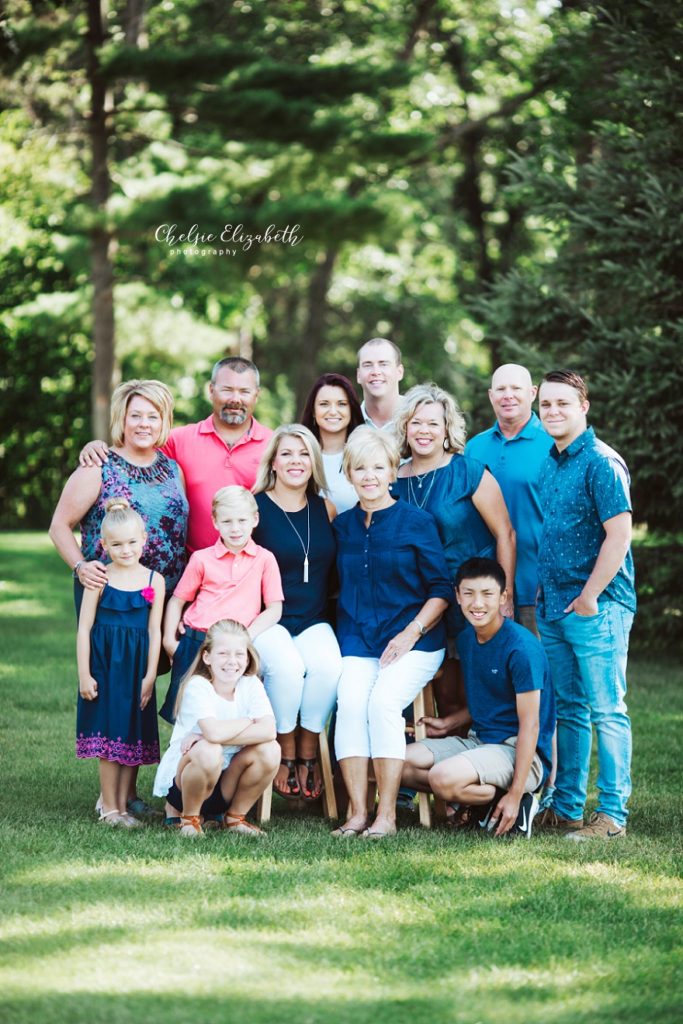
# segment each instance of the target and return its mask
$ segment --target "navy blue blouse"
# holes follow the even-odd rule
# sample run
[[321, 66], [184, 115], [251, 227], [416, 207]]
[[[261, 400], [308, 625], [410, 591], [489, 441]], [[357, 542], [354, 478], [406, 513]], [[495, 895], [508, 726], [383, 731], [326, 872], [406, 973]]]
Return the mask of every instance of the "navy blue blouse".
[[[289, 521], [280, 507], [263, 491], [254, 495], [259, 509], [259, 523], [252, 535], [255, 542], [271, 551], [275, 556], [281, 573], [284, 598], [283, 614], [280, 622], [294, 637], [314, 624], [328, 621], [328, 597], [330, 585], [330, 575], [334, 568], [336, 549], [335, 538], [324, 501], [320, 496], [308, 496], [310, 518], [309, 583], [303, 583], [304, 551], [301, 544], [308, 540], [308, 521], [306, 509], [288, 513]], [[297, 538], [294, 526], [302, 539]]]
[[[358, 506], [338, 516], [332, 524], [337, 538], [337, 563], [340, 582], [337, 622], [337, 632], [342, 655], [379, 658], [390, 640], [414, 619], [429, 598], [441, 598], [451, 603], [453, 590], [441, 542], [432, 516], [400, 499], [388, 508], [373, 512], [369, 527], [365, 526], [365, 512]], [[446, 646], [445, 628], [442, 620], [417, 641], [414, 649], [429, 652], [438, 650]]]

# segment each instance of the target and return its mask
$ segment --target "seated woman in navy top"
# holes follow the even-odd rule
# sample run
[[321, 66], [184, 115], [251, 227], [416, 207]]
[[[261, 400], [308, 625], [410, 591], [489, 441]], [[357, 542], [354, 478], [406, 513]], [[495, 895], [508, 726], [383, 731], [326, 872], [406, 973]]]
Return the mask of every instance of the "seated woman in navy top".
[[[360, 504], [337, 517], [333, 524], [338, 546], [337, 563], [340, 582], [338, 605], [337, 632], [343, 659], [339, 689], [335, 749], [349, 797], [346, 823], [332, 834], [340, 836], [362, 835], [369, 838], [382, 838], [396, 832], [395, 807], [405, 755], [403, 710], [433, 677], [445, 656], [446, 632], [441, 620], [453, 596], [447, 565], [433, 518], [418, 508], [392, 497], [388, 490], [398, 471], [399, 455], [394, 439], [370, 427], [358, 427], [348, 441], [344, 457], [344, 470], [356, 490]], [[371, 756], [380, 793], [375, 821], [368, 827], [367, 812], [368, 761]]]
[[336, 544], [330, 521], [335, 513], [334, 507], [320, 496], [326, 485], [319, 444], [309, 430], [301, 424], [287, 424], [276, 429], [263, 455], [254, 489], [260, 519], [252, 538], [275, 555], [281, 572], [285, 607], [279, 623], [256, 638], [255, 645], [260, 657], [266, 691], [273, 707], [282, 755], [281, 767], [273, 783], [281, 795], [314, 799], [320, 795], [322, 784], [316, 754], [319, 733], [323, 730], [334, 705], [341, 668], [341, 657], [337, 640], [328, 620], [329, 579], [335, 564]]

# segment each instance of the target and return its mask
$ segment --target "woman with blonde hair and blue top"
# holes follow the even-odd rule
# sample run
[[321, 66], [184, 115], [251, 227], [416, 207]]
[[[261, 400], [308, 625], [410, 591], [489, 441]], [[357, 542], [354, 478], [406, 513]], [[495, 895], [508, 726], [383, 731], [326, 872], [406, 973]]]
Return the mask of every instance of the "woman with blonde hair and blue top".
[[[466, 436], [464, 418], [452, 396], [432, 383], [415, 386], [406, 393], [395, 421], [395, 431], [401, 457], [405, 460], [399, 468], [397, 480], [392, 486], [392, 494], [431, 515], [436, 523], [452, 581], [460, 565], [471, 557], [491, 557], [502, 566], [506, 576], [508, 597], [503, 607], [503, 615], [512, 618], [515, 563], [515, 535], [500, 487], [485, 465], [472, 457], [463, 454]], [[439, 679], [435, 683], [435, 693], [440, 714], [445, 714], [465, 705], [464, 693], [455, 658], [455, 639], [467, 624], [458, 606], [452, 605], [446, 617], [449, 652]], [[463, 727], [467, 720], [463, 711]]]

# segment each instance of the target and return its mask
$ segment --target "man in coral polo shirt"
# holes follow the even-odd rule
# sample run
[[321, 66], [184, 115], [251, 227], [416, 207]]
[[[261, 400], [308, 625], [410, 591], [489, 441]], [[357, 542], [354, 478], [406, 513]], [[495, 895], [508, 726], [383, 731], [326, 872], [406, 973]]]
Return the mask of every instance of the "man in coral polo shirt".
[[216, 363], [212, 372], [209, 390], [213, 411], [204, 421], [172, 429], [163, 451], [177, 462], [183, 472], [190, 509], [189, 513], [187, 545], [190, 552], [213, 545], [217, 535], [211, 519], [211, 502], [217, 490], [232, 483], [251, 489], [255, 481], [259, 463], [272, 431], [259, 423], [253, 416], [259, 393], [259, 375], [256, 366], [249, 360], [239, 357], [228, 357]]
[[[228, 357], [218, 361], [213, 368], [209, 388], [213, 411], [205, 420], [172, 429], [162, 451], [177, 462], [184, 477], [189, 505], [187, 547], [190, 552], [213, 545], [218, 537], [211, 519], [212, 496], [222, 487], [233, 484], [251, 488], [255, 481], [259, 463], [272, 431], [258, 422], [253, 415], [260, 391], [258, 370], [254, 363], [242, 357]], [[101, 465], [107, 458], [108, 447], [101, 440], [89, 443], [80, 454], [81, 465]]]

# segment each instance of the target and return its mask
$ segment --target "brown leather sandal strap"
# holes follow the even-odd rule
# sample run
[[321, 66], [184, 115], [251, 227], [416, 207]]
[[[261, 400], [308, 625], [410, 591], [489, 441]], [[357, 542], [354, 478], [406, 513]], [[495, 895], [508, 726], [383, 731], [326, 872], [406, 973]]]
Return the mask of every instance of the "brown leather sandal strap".
[[179, 816], [182, 823], [191, 825], [200, 832], [201, 830], [201, 817], [198, 815], [184, 815], [182, 814]]

